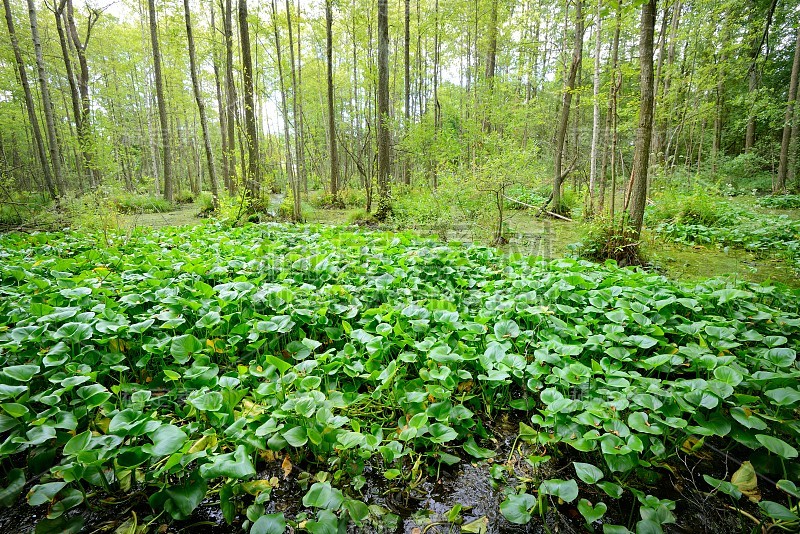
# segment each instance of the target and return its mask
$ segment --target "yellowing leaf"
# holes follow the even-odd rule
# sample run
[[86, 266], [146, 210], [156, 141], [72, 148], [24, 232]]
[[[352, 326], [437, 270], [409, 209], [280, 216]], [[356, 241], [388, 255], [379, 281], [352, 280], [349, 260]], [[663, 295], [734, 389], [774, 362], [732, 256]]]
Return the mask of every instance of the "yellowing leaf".
[[745, 461], [737, 471], [731, 476], [731, 483], [753, 502], [759, 502], [761, 499], [761, 495], [757, 483], [758, 482], [756, 473], [752, 465], [749, 461]]
[[225, 349], [221, 347], [223, 341], [218, 338], [213, 339], [206, 339], [206, 345], [211, 348], [217, 353], [223, 353]]
[[188, 454], [191, 454], [215, 447], [217, 443], [217, 439], [216, 435], [207, 435], [197, 440], [188, 451]]
[[283, 471], [284, 475], [284, 479], [287, 479], [291, 473], [293, 466], [289, 457], [289, 455], [286, 455], [282, 463], [281, 467]]

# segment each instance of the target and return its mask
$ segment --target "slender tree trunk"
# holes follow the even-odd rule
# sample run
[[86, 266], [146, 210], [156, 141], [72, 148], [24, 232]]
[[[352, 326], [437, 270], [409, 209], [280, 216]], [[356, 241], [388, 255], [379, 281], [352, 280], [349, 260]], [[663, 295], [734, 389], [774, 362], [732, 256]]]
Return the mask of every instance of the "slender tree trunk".
[[[405, 132], [407, 133], [410, 128], [411, 120], [411, 112], [410, 108], [411, 90], [410, 61], [410, 0], [404, 0], [404, 90]], [[410, 157], [406, 155], [403, 162], [403, 182], [407, 185], [411, 185], [410, 162]]]
[[171, 203], [174, 199], [172, 168], [171, 144], [161, 68], [161, 57], [158, 40], [155, 4], [155, 0], [148, 0], [148, 8], [150, 27], [150, 34], [154, 65], [154, 72], [156, 91], [156, 96], [159, 118], [163, 156], [162, 170], [164, 187], [163, 192], [164, 198]]
[[792, 121], [794, 117], [794, 107], [797, 96], [798, 82], [798, 71], [800, 71], [800, 27], [798, 27], [797, 32], [796, 44], [790, 80], [790, 84], [788, 98], [785, 115], [785, 119], [782, 136], [778, 173], [773, 192], [777, 193], [781, 192], [785, 192], [789, 163], [789, 150], [792, 143], [791, 132], [792, 134]]
[[189, 56], [190, 62], [190, 71], [195, 99], [198, 109], [203, 137], [206, 158], [212, 193], [212, 201], [213, 209], [217, 210], [219, 206], [219, 186], [215, 168], [205, 108], [205, 103], [201, 94], [200, 85], [198, 78], [195, 46], [194, 41], [190, 15], [189, 0], [184, 0], [184, 11], [187, 34]]
[[11, 42], [18, 73], [25, 97], [25, 104], [29, 120], [33, 133], [36, 148], [36, 152], [42, 168], [46, 188], [48, 193], [54, 201], [58, 201], [59, 195], [54, 185], [52, 174], [35, 110], [33, 98], [24, 63], [15, 31], [12, 14], [10, 6], [10, 0], [3, 0], [6, 22]]
[[378, 199], [379, 205], [375, 216], [377, 220], [382, 221], [387, 218], [391, 210], [389, 184], [390, 160], [390, 135], [388, 123], [390, 119], [389, 98], [389, 82], [388, 47], [389, 43], [388, 30], [388, 0], [378, 0], [378, 80], [377, 103], [377, 124], [378, 166]]
[[[48, 137], [50, 156], [55, 184], [59, 189], [59, 197], [63, 194], [62, 189], [65, 183], [60, 151], [58, 144], [52, 102], [50, 96], [41, 43], [39, 36], [35, 5], [33, 0], [27, 0], [32, 38], [34, 45], [40, 90]], [[4, 0], [6, 5], [7, 19], [10, 31], [12, 31], [10, 8], [7, 4], [8, 0]], [[53, 184], [47, 184], [49, 190]], [[50, 192], [55, 197], [56, 193]]]
[[[65, 30], [63, 21], [64, 11], [66, 7], [67, 0], [60, 0], [60, 3], [54, 5], [54, 13], [57, 32], [59, 36], [59, 42], [65, 67], [66, 75], [70, 91], [70, 95], [75, 126], [79, 137], [83, 131], [82, 122], [82, 112], [81, 101], [76, 83]], [[82, 150], [80, 158], [76, 158], [76, 169], [79, 176], [83, 175], [86, 171], [86, 176], [91, 184], [92, 179], [91, 172], [86, 164], [87, 155]]]
[[656, 9], [656, 0], [649, 0], [642, 7], [639, 48], [640, 66], [640, 99], [639, 120], [631, 179], [631, 199], [628, 213], [631, 226], [630, 243], [636, 243], [639, 239], [641, 233], [647, 194], [647, 180], [649, 164], [650, 147], [652, 136], [654, 101], [653, 44]]
[[[751, 61], [748, 72], [748, 92], [751, 98], [755, 98], [755, 93], [759, 83], [758, 58], [762, 48], [769, 32], [775, 9], [777, 4], [777, 0], [772, 0], [768, 9], [763, 33], [754, 37], [753, 45], [751, 49]], [[753, 109], [756, 103], [752, 101], [746, 129], [745, 144], [745, 152], [749, 152], [753, 147], [755, 142], [756, 124], [756, 118]], [[752, 25], [755, 21], [755, 11], [757, 8], [757, 2], [753, 0], [748, 17], [748, 26], [752, 27]]]
[[561, 115], [555, 141], [554, 176], [552, 202], [554, 212], [559, 213], [564, 211], [561, 201], [562, 169], [563, 151], [567, 128], [569, 121], [570, 107], [578, 69], [582, 60], [582, 53], [584, 28], [582, 8], [582, 0], [576, 0], [574, 49], [572, 60], [566, 81], [562, 104]]
[[301, 0], [297, 0], [296, 28], [297, 40], [297, 83], [296, 94], [297, 108], [295, 122], [296, 135], [299, 141], [297, 151], [298, 166], [301, 172], [300, 176], [303, 190], [306, 195], [308, 194], [308, 176], [305, 152], [305, 139], [303, 105], [302, 61], [301, 14]]
[[663, 81], [660, 85], [659, 109], [665, 109], [664, 113], [660, 113], [655, 130], [653, 143], [654, 145], [653, 152], [660, 161], [667, 163], [667, 151], [663, 150], [668, 128], [668, 118], [672, 112], [670, 108], [664, 106], [669, 95], [671, 85], [672, 71], [675, 60], [676, 51], [677, 35], [682, 9], [682, 1], [678, 0], [672, 11], [668, 40], [666, 66], [666, 72], [663, 77]]
[[330, 188], [333, 206], [337, 208], [340, 204], [338, 197], [339, 167], [337, 148], [337, 143], [334, 110], [333, 60], [332, 11], [332, 0], [326, 0], [325, 6], [326, 26], [326, 51], [327, 73], [327, 108], [328, 114], [327, 121], [330, 159]]
[[221, 158], [223, 179], [226, 190], [231, 191], [229, 164], [228, 156], [229, 152], [229, 141], [227, 135], [227, 115], [222, 93], [219, 68], [220, 61], [218, 55], [218, 50], [215, 36], [217, 32], [215, 21], [215, 16], [214, 1], [211, 0], [210, 4], [211, 16], [211, 28], [213, 37], [212, 50], [212, 60], [214, 75], [217, 104], [220, 124], [221, 144]]
[[[434, 143], [438, 144], [438, 140], [440, 128], [440, 105], [438, 96], [439, 82], [440, 57], [439, 52], [440, 41], [439, 26], [439, 0], [435, 0], [434, 7], [434, 52], [433, 75], [433, 93], [434, 115]], [[432, 168], [433, 186], [435, 190], [438, 186], [438, 161], [433, 157], [432, 164]]]
[[487, 93], [487, 104], [484, 110], [483, 130], [487, 132], [491, 131], [492, 123], [490, 116], [494, 105], [493, 98], [494, 81], [496, 66], [497, 38], [498, 10], [498, 0], [491, 0], [488, 33], [488, 42], [486, 58], [485, 74]]
[[100, 11], [89, 8], [89, 12], [85, 39], [82, 41], [79, 35], [75, 24], [72, 0], [67, 0], [66, 13], [67, 26], [70, 38], [77, 53], [79, 66], [78, 75], [78, 86], [81, 102], [81, 117], [79, 133], [79, 139], [86, 166], [91, 174], [90, 187], [93, 188], [100, 184], [101, 174], [99, 169], [93, 160], [92, 142], [91, 111], [89, 88], [89, 73], [86, 52], [92, 29], [99, 17]]
[[[277, 23], [277, 13], [275, 0], [272, 0], [272, 18], [276, 50], [281, 100], [281, 108], [283, 120], [283, 131], [285, 144], [286, 158], [286, 171], [288, 180], [288, 184], [292, 191], [293, 199], [299, 199], [300, 192], [299, 181], [295, 178], [294, 166], [291, 148], [287, 98], [283, 71], [281, 49]], [[293, 219], [298, 222], [302, 216], [299, 202], [295, 200], [293, 206]]]
[[245, 182], [253, 198], [260, 198], [260, 186], [258, 156], [258, 142], [255, 118], [254, 95], [252, 65], [248, 18], [247, 0], [238, 0], [238, 22], [239, 26], [242, 66], [244, 102], [244, 112], [246, 136], [246, 141], [248, 152], [248, 161], [245, 167]]
[[298, 101], [298, 87], [294, 56], [294, 47], [292, 27], [291, 8], [291, 4], [290, 0], [286, 0], [286, 11], [289, 47], [290, 70], [292, 93], [292, 114], [294, 126], [294, 139], [296, 163], [295, 176], [298, 183], [297, 189], [298, 193], [293, 199], [295, 204], [295, 219], [300, 220], [301, 202], [299, 192], [304, 182], [304, 170], [301, 159], [301, 144], [300, 133], [298, 127], [299, 122]]
[[589, 189], [587, 215], [590, 217], [593, 215], [596, 192], [598, 153], [600, 134], [600, 100], [599, 96], [600, 90], [601, 62], [600, 58], [602, 41], [601, 37], [602, 33], [602, 18], [601, 13], [602, 1], [598, 0], [596, 12], [595, 43], [595, 51], [593, 79], [593, 116], [590, 167]]
[[228, 172], [228, 176], [229, 192], [233, 193], [236, 189], [236, 149], [235, 126], [237, 119], [237, 97], [233, 71], [233, 33], [232, 10], [232, 0], [225, 0], [224, 6], [223, 27], [226, 51], [225, 76], [226, 108], [226, 121], [229, 165]]

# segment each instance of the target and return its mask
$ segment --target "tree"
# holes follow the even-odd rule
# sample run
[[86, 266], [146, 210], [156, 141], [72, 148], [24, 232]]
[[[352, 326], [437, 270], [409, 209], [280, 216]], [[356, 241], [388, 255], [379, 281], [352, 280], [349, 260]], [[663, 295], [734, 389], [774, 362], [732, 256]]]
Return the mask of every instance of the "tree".
[[332, 0], [326, 0], [325, 6], [326, 14], [326, 54], [327, 102], [327, 109], [328, 113], [327, 120], [328, 137], [330, 158], [330, 188], [332, 205], [337, 207], [341, 204], [338, 198], [339, 167], [334, 109], [333, 59], [332, 12]]
[[90, 147], [92, 143], [91, 122], [91, 110], [89, 90], [89, 73], [86, 52], [93, 28], [100, 15], [100, 11], [89, 7], [86, 34], [83, 40], [79, 36], [75, 22], [73, 5], [72, 0], [67, 0], [66, 13], [67, 26], [70, 38], [78, 57], [79, 66], [78, 75], [78, 87], [80, 95], [80, 118], [78, 130], [79, 141], [85, 165], [88, 170], [90, 179], [90, 187], [95, 188], [101, 180], [100, 170], [93, 160], [92, 151]]
[[[65, 189], [65, 182], [55, 123], [54, 112], [49, 90], [48, 78], [46, 73], [41, 42], [39, 37], [36, 10], [33, 0], [27, 1], [31, 30], [31, 34], [34, 46], [41, 98], [47, 133], [51, 163], [53, 168], [53, 175], [59, 196], [63, 196]], [[7, 7], [7, 19], [10, 20], [10, 7]]]
[[594, 63], [593, 82], [593, 110], [592, 133], [590, 164], [589, 195], [588, 194], [587, 214], [590, 218], [593, 215], [596, 192], [598, 153], [600, 133], [600, 101], [599, 97], [600, 89], [601, 67], [602, 23], [602, 0], [598, 0], [596, 14]]
[[782, 135], [782, 139], [779, 160], [779, 165], [777, 177], [773, 189], [773, 193], [785, 192], [789, 164], [790, 160], [789, 155], [790, 147], [792, 143], [792, 121], [794, 117], [794, 107], [796, 102], [798, 90], [798, 71], [800, 71], [800, 26], [798, 26], [794, 56], [792, 66], [789, 89]]
[[205, 104], [201, 93], [197, 70], [196, 54], [189, 8], [189, 0], [184, 0], [184, 11], [187, 35], [190, 64], [190, 70], [194, 95], [200, 117], [202, 131], [208, 171], [211, 184], [213, 209], [216, 210], [219, 206], [219, 188], [212, 150], [206, 115]]
[[377, 118], [378, 128], [377, 132], [378, 158], [378, 209], [375, 215], [376, 220], [382, 221], [386, 219], [391, 211], [389, 183], [390, 161], [390, 141], [389, 122], [390, 116], [389, 101], [388, 30], [388, 0], [378, 0], [378, 80], [377, 103]]
[[562, 165], [565, 139], [569, 121], [570, 109], [577, 73], [582, 60], [584, 26], [582, 8], [582, 0], [576, 0], [574, 46], [572, 60], [566, 80], [562, 102], [561, 115], [557, 130], [555, 144], [554, 175], [552, 201], [554, 212], [561, 214], [564, 210], [561, 199], [561, 189], [563, 178], [563, 170]]
[[244, 109], [246, 137], [246, 144], [248, 152], [248, 160], [245, 166], [245, 183], [253, 198], [258, 198], [260, 194], [259, 167], [258, 162], [258, 142], [255, 121], [255, 113], [252, 65], [247, 4], [247, 0], [238, 0], [238, 19], [240, 38], [244, 100]]
[[158, 38], [155, 5], [155, 0], [148, 0], [149, 25], [154, 67], [154, 77], [162, 146], [163, 194], [165, 199], [171, 203], [174, 199], [172, 167], [171, 142], [167, 114], [167, 104], [165, 99], [162, 74], [161, 57]]
[[656, 6], [656, 0], [648, 0], [642, 7], [639, 42], [640, 92], [639, 120], [632, 168], [630, 201], [627, 214], [630, 227], [628, 238], [631, 245], [635, 249], [641, 233], [647, 196], [647, 183], [653, 122], [654, 97], [653, 47]]
[[53, 178], [37, 117], [35, 111], [34, 102], [24, 63], [22, 57], [13, 22], [13, 18], [10, 6], [10, 0], [3, 0], [6, 22], [11, 42], [18, 74], [24, 94], [25, 105], [30, 125], [32, 129], [35, 143], [36, 151], [42, 169], [47, 192], [53, 200], [58, 200], [58, 194], [53, 183]]

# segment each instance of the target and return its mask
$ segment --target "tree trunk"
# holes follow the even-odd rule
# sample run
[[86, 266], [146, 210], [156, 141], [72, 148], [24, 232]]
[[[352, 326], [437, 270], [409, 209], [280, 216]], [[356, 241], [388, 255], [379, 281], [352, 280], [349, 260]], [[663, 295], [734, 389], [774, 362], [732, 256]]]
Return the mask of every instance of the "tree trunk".
[[794, 107], [797, 96], [798, 80], [798, 72], [800, 69], [800, 27], [798, 27], [794, 57], [790, 80], [790, 84], [782, 137], [778, 173], [773, 193], [781, 193], [785, 192], [789, 163], [789, 151], [792, 141], [791, 137], [792, 129], [792, 121], [794, 117]]
[[245, 167], [245, 182], [253, 198], [260, 198], [260, 187], [258, 157], [258, 143], [255, 119], [254, 96], [251, 53], [247, 4], [247, 0], [238, 0], [238, 19], [240, 38], [244, 100], [244, 112], [246, 136], [246, 143], [248, 151], [248, 161]]
[[631, 179], [631, 199], [628, 212], [629, 220], [631, 227], [628, 237], [630, 244], [638, 242], [641, 233], [647, 194], [647, 181], [653, 120], [654, 98], [653, 46], [656, 6], [656, 0], [649, 0], [642, 7], [639, 50], [640, 64], [640, 99], [639, 120]]
[[200, 85], [198, 78], [195, 46], [190, 16], [189, 0], [184, 0], [184, 10], [187, 35], [190, 64], [190, 70], [195, 100], [198, 108], [203, 138], [208, 171], [210, 179], [212, 194], [212, 204], [215, 211], [219, 208], [219, 186], [214, 161], [208, 129], [205, 107], [205, 103], [201, 94]]
[[154, 63], [154, 72], [156, 91], [156, 96], [159, 118], [163, 155], [163, 163], [162, 167], [164, 188], [163, 189], [164, 198], [171, 203], [174, 199], [173, 181], [172, 170], [172, 161], [169, 130], [161, 67], [161, 57], [158, 40], [155, 5], [155, 0], [148, 0], [148, 8], [150, 27], [151, 44]]
[[[51, 102], [41, 43], [39, 36], [35, 5], [33, 0], [27, 0], [32, 38], [34, 45], [40, 90], [48, 137], [50, 157], [53, 168], [53, 176], [60, 197], [64, 194], [65, 182], [61, 160], [61, 155], [57, 140], [53, 107]], [[10, 32], [12, 29], [10, 7], [7, 3], [8, 0], [3, 0], [6, 4], [6, 14]], [[47, 186], [50, 190], [54, 186], [48, 182]], [[19, 68], [24, 70], [24, 64]], [[51, 192], [54, 197], [55, 193]]]
[[486, 58], [485, 74], [487, 91], [487, 104], [484, 110], [483, 130], [487, 132], [491, 131], [492, 123], [490, 116], [493, 108], [493, 99], [494, 79], [496, 67], [497, 35], [498, 13], [498, 0], [491, 0], [489, 25], [488, 30], [488, 42]]
[[233, 43], [232, 0], [225, 0], [223, 22], [223, 30], [225, 39], [226, 53], [225, 87], [226, 93], [226, 121], [229, 165], [228, 170], [229, 173], [227, 178], [229, 185], [229, 192], [233, 193], [236, 189], [236, 149], [235, 126], [237, 118], [237, 97], [233, 71]]
[[[226, 110], [222, 94], [219, 69], [220, 62], [216, 42], [216, 38], [213, 38], [212, 49], [212, 62], [214, 75], [217, 104], [220, 124], [221, 144], [221, 158], [223, 179], [226, 190], [231, 191], [230, 177], [228, 155], [229, 147], [228, 149], [229, 141], [227, 135], [227, 121]], [[210, 2], [212, 36], [216, 36], [217, 30], [215, 22], [215, 17], [214, 0]]]
[[598, 149], [600, 134], [600, 102], [599, 95], [600, 89], [601, 63], [600, 59], [602, 42], [601, 38], [602, 30], [602, 18], [601, 13], [602, 1], [598, 0], [596, 14], [595, 43], [595, 51], [593, 81], [593, 113], [592, 134], [590, 164], [590, 171], [587, 216], [592, 217], [594, 210], [594, 204], [596, 193]]
[[333, 206], [338, 207], [340, 203], [338, 197], [338, 187], [339, 177], [337, 145], [334, 110], [333, 60], [332, 12], [332, 0], [326, 0], [325, 6], [326, 26], [326, 51], [327, 73], [327, 108], [328, 114], [327, 121], [330, 159], [330, 188]]
[[[67, 0], [60, 0], [59, 4], [55, 4], [53, 9], [60, 46], [65, 67], [66, 75], [70, 91], [70, 95], [75, 126], [78, 136], [83, 132], [82, 121], [82, 112], [81, 101], [76, 83], [65, 30], [63, 22], [64, 11], [66, 6]], [[87, 154], [82, 151], [80, 157], [76, 159], [76, 169], [79, 176], [83, 175], [86, 171], [86, 177], [91, 184], [92, 178], [87, 162]]]
[[303, 185], [305, 178], [303, 165], [301, 158], [301, 142], [299, 129], [298, 88], [294, 56], [294, 45], [292, 27], [291, 8], [291, 4], [290, 0], [286, 0], [286, 13], [289, 42], [289, 48], [290, 70], [292, 93], [292, 115], [294, 126], [294, 134], [295, 156], [297, 165], [295, 171], [298, 195], [294, 196], [295, 210], [295, 216], [296, 220], [300, 220], [301, 202], [299, 192]]
[[390, 118], [389, 101], [388, 30], [388, 0], [378, 0], [378, 80], [377, 103], [377, 121], [378, 175], [377, 179], [378, 189], [378, 209], [375, 216], [377, 220], [382, 221], [387, 218], [391, 210], [389, 194], [390, 150], [390, 141], [389, 122]]
[[53, 178], [34, 106], [34, 102], [23, 60], [16, 35], [10, 5], [10, 0], [3, 0], [6, 21], [16, 64], [25, 99], [25, 104], [30, 124], [33, 132], [36, 148], [36, 152], [42, 168], [46, 188], [48, 193], [53, 200], [57, 201], [59, 196], [53, 182]]
[[293, 219], [298, 222], [302, 217], [299, 200], [300, 191], [299, 182], [295, 176], [291, 146], [289, 130], [288, 107], [284, 80], [280, 42], [277, 23], [277, 14], [275, 0], [272, 0], [272, 18], [276, 49], [278, 71], [281, 99], [281, 109], [283, 120], [283, 128], [286, 156], [286, 171], [290, 189], [291, 187], [294, 202], [293, 207]]
[[85, 163], [90, 173], [90, 187], [93, 188], [100, 184], [101, 174], [94, 161], [92, 152], [91, 109], [89, 91], [89, 75], [86, 51], [93, 27], [100, 15], [100, 11], [89, 8], [86, 36], [83, 42], [78, 34], [74, 18], [74, 12], [72, 0], [67, 0], [66, 13], [67, 26], [70, 38], [77, 53], [79, 65], [78, 76], [78, 86], [81, 103], [81, 118], [79, 132], [79, 140]]
[[[772, 0], [769, 6], [763, 33], [754, 37], [753, 45], [751, 49], [751, 61], [748, 72], [748, 94], [754, 99], [759, 80], [758, 65], [758, 59], [761, 50], [767, 38], [777, 3], [777, 0]], [[756, 120], [755, 114], [752, 110], [755, 106], [755, 102], [751, 102], [751, 110], [748, 116], [748, 120], [746, 128], [745, 145], [745, 152], [749, 152], [753, 147], [755, 143]], [[755, 21], [755, 11], [757, 7], [757, 2], [753, 0], [748, 17], [748, 25], [750, 28]]]
[[[404, 94], [405, 128], [406, 134], [410, 128], [411, 118], [410, 104], [411, 94], [410, 57], [410, 0], [404, 0]], [[410, 156], [405, 155], [403, 165], [403, 183], [407, 185], [411, 185], [410, 164]]]
[[569, 121], [570, 107], [578, 69], [582, 60], [582, 53], [584, 28], [582, 8], [582, 0], [576, 0], [574, 49], [572, 60], [566, 81], [562, 104], [561, 115], [555, 141], [555, 156], [552, 204], [554, 213], [562, 214], [564, 210], [561, 201], [562, 168], [563, 152], [567, 128]]

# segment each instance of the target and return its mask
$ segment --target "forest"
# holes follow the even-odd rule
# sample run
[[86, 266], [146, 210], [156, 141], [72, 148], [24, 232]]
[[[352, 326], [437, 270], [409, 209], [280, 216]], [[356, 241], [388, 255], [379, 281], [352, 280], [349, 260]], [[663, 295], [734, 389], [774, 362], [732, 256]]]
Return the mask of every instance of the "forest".
[[0, 531], [26, 533], [307, 532], [506, 533], [771, 533], [800, 531], [800, 111], [796, 105], [800, 72], [800, 8], [788, 0], [376, 0], [4, 0], [0, 36]]

